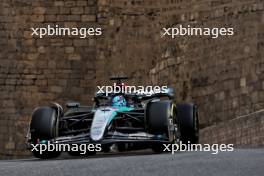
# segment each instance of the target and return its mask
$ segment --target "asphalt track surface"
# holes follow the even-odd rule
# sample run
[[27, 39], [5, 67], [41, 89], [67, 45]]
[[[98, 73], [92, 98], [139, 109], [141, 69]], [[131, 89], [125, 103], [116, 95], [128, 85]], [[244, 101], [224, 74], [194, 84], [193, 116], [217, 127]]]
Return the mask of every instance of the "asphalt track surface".
[[16, 160], [4, 160], [0, 161], [0, 176], [44, 176], [48, 175], [53, 176], [94, 176], [101, 176], [105, 175], [114, 176], [157, 176], [155, 175], [170, 176], [170, 175], [177, 176], [264, 176], [264, 149], [235, 149], [235, 152], [224, 152], [214, 155], [208, 152], [185, 152], [177, 153], [173, 155], [168, 153], [164, 154], [153, 154], [149, 151], [131, 153], [99, 155], [92, 157], [80, 158], [78, 157], [72, 158], [68, 156], [63, 156], [57, 159], [49, 160], [30, 159]]

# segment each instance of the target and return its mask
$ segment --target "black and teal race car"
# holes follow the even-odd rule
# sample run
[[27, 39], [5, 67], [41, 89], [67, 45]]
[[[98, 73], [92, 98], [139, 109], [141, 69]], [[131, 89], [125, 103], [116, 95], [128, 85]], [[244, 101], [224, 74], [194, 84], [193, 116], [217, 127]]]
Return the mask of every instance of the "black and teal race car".
[[[199, 130], [198, 125], [198, 113], [197, 106], [192, 103], [175, 103], [172, 89], [168, 89], [167, 93], [154, 93], [150, 95], [126, 93], [114, 93], [110, 94], [100, 93], [96, 93], [93, 106], [81, 106], [79, 103], [73, 102], [66, 104], [66, 111], [57, 103], [52, 105], [37, 107], [33, 112], [27, 136], [27, 143], [29, 147], [33, 144], [43, 143], [70, 144], [102, 144], [102, 152], [109, 152], [111, 148], [114, 144], [119, 151], [147, 148], [152, 148], [154, 152], [163, 152], [163, 144], [173, 143], [181, 141], [184, 143], [197, 143]], [[40, 153], [37, 151], [32, 151], [34, 156], [40, 158], [51, 158], [60, 156], [61, 151], [47, 151]], [[118, 77], [113, 79], [119, 82], [124, 78]], [[72, 155], [79, 155], [79, 152], [68, 152]], [[91, 152], [87, 154], [95, 154], [95, 152]]]

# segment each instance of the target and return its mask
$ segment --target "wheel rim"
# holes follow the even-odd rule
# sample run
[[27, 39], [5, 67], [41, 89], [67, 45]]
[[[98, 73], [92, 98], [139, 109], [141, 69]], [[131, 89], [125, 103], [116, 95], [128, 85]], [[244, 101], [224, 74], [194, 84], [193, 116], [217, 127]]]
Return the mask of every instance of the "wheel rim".
[[172, 135], [172, 141], [170, 142], [175, 143], [179, 143], [180, 138], [181, 134], [180, 133], [180, 129], [179, 124], [176, 119], [176, 110], [175, 112], [176, 106], [174, 105], [172, 105], [172, 111], [171, 115], [169, 119], [169, 128], [173, 128], [171, 129], [169, 129], [169, 134]]

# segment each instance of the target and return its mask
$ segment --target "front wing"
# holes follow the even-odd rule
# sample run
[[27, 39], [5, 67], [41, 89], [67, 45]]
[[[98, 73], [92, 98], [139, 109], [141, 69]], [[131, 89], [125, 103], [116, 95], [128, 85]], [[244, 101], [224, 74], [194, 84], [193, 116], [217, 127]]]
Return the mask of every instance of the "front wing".
[[[95, 144], [99, 144], [97, 143], [104, 145], [118, 143], [169, 143], [169, 140], [161, 135], [154, 135], [143, 132], [127, 134], [128, 133], [112, 132], [108, 132], [102, 140], [98, 141], [92, 141], [90, 138], [90, 134], [88, 133], [81, 134], [74, 136], [67, 136], [55, 138], [51, 140], [39, 141], [42, 143], [47, 143], [47, 142], [59, 144], [91, 144], [89, 143]], [[31, 145], [29, 145], [28, 148], [31, 148]]]

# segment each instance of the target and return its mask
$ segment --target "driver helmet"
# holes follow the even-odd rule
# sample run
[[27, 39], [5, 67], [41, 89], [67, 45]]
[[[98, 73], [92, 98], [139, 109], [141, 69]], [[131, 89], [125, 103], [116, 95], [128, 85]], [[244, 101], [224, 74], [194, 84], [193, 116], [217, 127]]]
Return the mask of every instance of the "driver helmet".
[[112, 100], [112, 106], [117, 107], [127, 106], [126, 105], [127, 103], [125, 98], [121, 95], [119, 95], [115, 96]]

